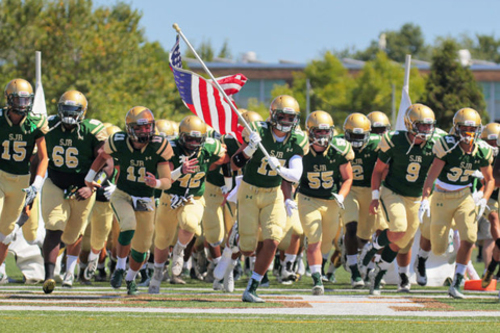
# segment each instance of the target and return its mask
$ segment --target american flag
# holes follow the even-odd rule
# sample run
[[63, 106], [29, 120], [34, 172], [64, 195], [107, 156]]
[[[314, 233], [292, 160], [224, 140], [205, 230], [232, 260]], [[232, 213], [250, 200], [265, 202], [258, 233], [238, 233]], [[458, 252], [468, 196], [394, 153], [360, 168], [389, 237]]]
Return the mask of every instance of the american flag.
[[[211, 80], [207, 80], [200, 76], [188, 70], [182, 69], [182, 62], [179, 44], [179, 36], [177, 36], [176, 42], [170, 53], [169, 61], [180, 96], [186, 106], [196, 115], [221, 134], [234, 134], [241, 143], [241, 136], [242, 126], [238, 125], [238, 117], [234, 112], [229, 104], [219, 92]], [[229, 97], [239, 92], [248, 79], [242, 74], [222, 77], [216, 79]], [[235, 105], [234, 101], [229, 101]]]

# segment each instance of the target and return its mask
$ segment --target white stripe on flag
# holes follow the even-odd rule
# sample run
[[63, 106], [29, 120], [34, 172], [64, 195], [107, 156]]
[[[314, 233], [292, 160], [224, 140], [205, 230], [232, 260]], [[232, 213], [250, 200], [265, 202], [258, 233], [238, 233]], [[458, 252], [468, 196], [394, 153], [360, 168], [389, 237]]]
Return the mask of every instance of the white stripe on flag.
[[202, 110], [200, 97], [199, 90], [199, 83], [200, 79], [197, 75], [192, 75], [191, 82], [191, 87], [193, 104], [195, 109], [197, 113], [196, 115], [204, 121], [205, 121], [202, 113], [199, 112], [199, 110]]
[[220, 96], [222, 105], [223, 105], [224, 109], [225, 116], [224, 133], [229, 133], [232, 131], [231, 124], [233, 113], [230, 105], [224, 100], [223, 96]]
[[[211, 84], [207, 82], [207, 96], [210, 116], [211, 120], [211, 124], [212, 128], [213, 128], [220, 133], [219, 128], [219, 120], [218, 116], [217, 107], [214, 94], [214, 86]], [[207, 124], [210, 124], [209, 121], [206, 121]]]

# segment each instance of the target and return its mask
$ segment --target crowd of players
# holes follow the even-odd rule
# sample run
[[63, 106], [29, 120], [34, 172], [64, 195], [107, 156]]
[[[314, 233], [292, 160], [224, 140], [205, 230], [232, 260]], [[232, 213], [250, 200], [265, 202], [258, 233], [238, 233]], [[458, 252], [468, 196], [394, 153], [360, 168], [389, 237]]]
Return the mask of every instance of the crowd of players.
[[[305, 261], [312, 280], [312, 295], [324, 295], [324, 281], [335, 282], [335, 270], [342, 265], [350, 273], [352, 289], [369, 286], [370, 294], [379, 295], [390, 266], [397, 260], [399, 277], [398, 292], [409, 292], [411, 252], [414, 237], [420, 228], [420, 248], [414, 261], [418, 285], [427, 285], [426, 262], [431, 252], [442, 255], [448, 247], [450, 230], [456, 230], [460, 244], [457, 251], [455, 273], [448, 290], [450, 297], [465, 298], [461, 291], [478, 233], [478, 225], [486, 225], [489, 254], [482, 284], [486, 287], [493, 278], [500, 259], [500, 233], [498, 219], [498, 198], [493, 171], [500, 173], [500, 164], [494, 167], [500, 124], [491, 123], [483, 127], [478, 111], [466, 107], [456, 111], [450, 133], [437, 128], [433, 110], [422, 104], [412, 104], [404, 114], [405, 130], [392, 131], [387, 115], [377, 110], [368, 114], [352, 113], [345, 120], [342, 135], [337, 134], [331, 115], [324, 111], [313, 111], [305, 120], [305, 130], [300, 129], [300, 108], [294, 97], [283, 95], [275, 98], [270, 105], [269, 118], [264, 120], [257, 112], [242, 110], [242, 116], [249, 125], [242, 133], [243, 143], [231, 134], [220, 135], [194, 115], [187, 116], [178, 124], [168, 120], [155, 120], [152, 110], [142, 106], [133, 107], [126, 113], [126, 130], [85, 117], [88, 103], [83, 93], [73, 90], [65, 92], [58, 101], [57, 114], [47, 117], [33, 113], [33, 89], [28, 81], [14, 78], [5, 88], [6, 107], [0, 111], [0, 264], [5, 261], [9, 246], [20, 228], [28, 244], [36, 239], [40, 211], [44, 222], [45, 236], [41, 249], [45, 272], [43, 291], [51, 294], [60, 279], [63, 287], [72, 287], [75, 282], [75, 270], [79, 263], [78, 282], [107, 281], [105, 262], [109, 256], [112, 287], [119, 289], [125, 280], [128, 295], [136, 295], [140, 286], [148, 287], [148, 293], [159, 293], [163, 281], [184, 285], [186, 276], [210, 282], [215, 290], [234, 292], [234, 281], [247, 269], [250, 278], [242, 297], [244, 302], [265, 302], [257, 293], [258, 287], [269, 285], [268, 270], [272, 269], [280, 282], [290, 284], [306, 275]], [[61, 278], [57, 262], [64, 253], [64, 273]]]

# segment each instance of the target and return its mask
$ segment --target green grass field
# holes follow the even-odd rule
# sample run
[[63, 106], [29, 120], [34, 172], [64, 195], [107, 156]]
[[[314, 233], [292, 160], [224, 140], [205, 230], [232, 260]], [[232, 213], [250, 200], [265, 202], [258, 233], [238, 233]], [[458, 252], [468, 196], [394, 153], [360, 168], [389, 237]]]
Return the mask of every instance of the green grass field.
[[[27, 287], [20, 283], [10, 283], [6, 287], [0, 286], [0, 306], [20, 306], [14, 310], [0, 311], [0, 332], [114, 332], [126, 330], [130, 332], [142, 332], [174, 330], [205, 332], [265, 331], [272, 332], [320, 332], [328, 331], [357, 332], [467, 332], [479, 330], [483, 332], [498, 331], [500, 324], [499, 316], [500, 306], [496, 293], [468, 293], [469, 298], [465, 300], [455, 300], [446, 297], [446, 287], [423, 288], [413, 284], [410, 303], [424, 304], [422, 308], [411, 310], [416, 315], [390, 316], [362, 316], [355, 313], [346, 316], [332, 315], [290, 315], [276, 312], [280, 309], [311, 307], [301, 300], [302, 296], [310, 295], [311, 279], [306, 276], [291, 286], [279, 284], [270, 274], [270, 289], [260, 288], [259, 292], [268, 300], [266, 304], [247, 304], [240, 301], [241, 293], [247, 282], [246, 276], [236, 283], [236, 292], [232, 294], [215, 293], [209, 283], [188, 279], [186, 285], [182, 286], [163, 283], [160, 295], [148, 295], [146, 286], [138, 288], [141, 293], [138, 297], [127, 297], [124, 286], [119, 292], [110, 288], [109, 282], [95, 283], [91, 286], [82, 286], [76, 281], [73, 289], [62, 289], [59, 285], [52, 295], [43, 295], [40, 285]], [[340, 295], [351, 297], [368, 296], [368, 290], [350, 291], [349, 274], [340, 268], [337, 272], [337, 284], [325, 283], [325, 295]], [[451, 317], [417, 316], [420, 311], [451, 311], [467, 311], [471, 316]], [[22, 275], [15, 265], [13, 256], [7, 258], [7, 270], [9, 277], [21, 280]], [[387, 299], [400, 299], [407, 296], [395, 293], [396, 286], [385, 286], [382, 296]], [[265, 314], [245, 314], [233, 312], [247, 309], [265, 310]], [[194, 313], [165, 313], [169, 309], [183, 309]], [[57, 311], [48, 311], [40, 305], [65, 307]], [[485, 265], [476, 264], [476, 270], [481, 273]], [[483, 311], [482, 317], [476, 316], [476, 311]], [[75, 298], [86, 302], [76, 304]], [[76, 306], [79, 311], [70, 310]], [[440, 298], [430, 298], [437, 294]]]

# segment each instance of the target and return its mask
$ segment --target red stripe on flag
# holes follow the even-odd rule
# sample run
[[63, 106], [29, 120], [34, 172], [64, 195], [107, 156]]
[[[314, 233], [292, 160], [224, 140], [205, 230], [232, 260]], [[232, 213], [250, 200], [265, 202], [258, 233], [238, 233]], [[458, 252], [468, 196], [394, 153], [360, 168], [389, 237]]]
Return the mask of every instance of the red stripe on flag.
[[204, 79], [200, 77], [199, 82], [199, 89], [200, 101], [204, 122], [211, 126], [212, 126], [212, 121], [210, 113], [210, 107], [207, 94], [207, 83]]

